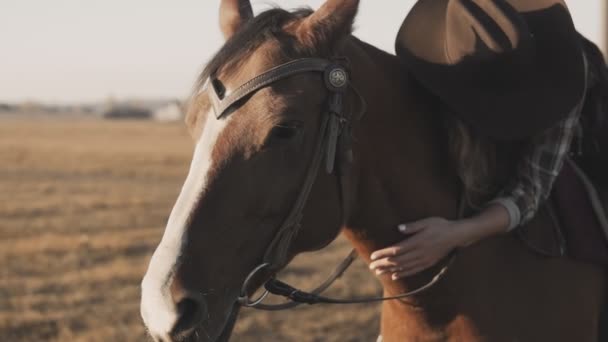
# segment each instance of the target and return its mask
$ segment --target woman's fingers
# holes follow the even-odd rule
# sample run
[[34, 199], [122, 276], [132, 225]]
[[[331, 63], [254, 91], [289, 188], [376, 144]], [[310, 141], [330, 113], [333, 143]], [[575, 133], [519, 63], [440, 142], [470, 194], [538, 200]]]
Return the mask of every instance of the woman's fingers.
[[[415, 235], [408, 239], [396, 244], [383, 249], [378, 250], [372, 253], [370, 257], [372, 261], [379, 260], [379, 259], [393, 257], [410, 252], [416, 248], [419, 243], [421, 239], [419, 235]], [[419, 228], [416, 233], [421, 232], [427, 226]]]
[[392, 246], [375, 251], [371, 255], [370, 269], [376, 272], [377, 275], [390, 274], [392, 279], [399, 279], [413, 275], [431, 266], [452, 248], [450, 244], [446, 245], [445, 241], [449, 236], [446, 237], [446, 227], [450, 222], [441, 218], [430, 218], [407, 224], [403, 224], [398, 226], [399, 231], [406, 235], [410, 235], [410, 237]]
[[390, 274], [392, 280], [396, 280], [415, 275], [416, 274], [430, 267], [433, 263], [427, 260], [420, 257], [415, 259], [410, 260], [397, 266], [386, 268], [380, 268], [376, 269], [376, 275]]
[[375, 272], [378, 276], [387, 274], [391, 275], [391, 279], [396, 280], [405, 277], [413, 275], [431, 266], [427, 261], [421, 258], [417, 258], [408, 261], [397, 266], [385, 268], [376, 268]]
[[[373, 252], [370, 257], [372, 261], [383, 258], [395, 256], [406, 253], [413, 249], [417, 243], [419, 243], [418, 239], [414, 236], [399, 243], [383, 249]], [[428, 218], [430, 219], [425, 219], [411, 223], [398, 225], [398, 230], [405, 235], [413, 235], [421, 232], [433, 224], [438, 219], [434, 218]]]
[[396, 256], [380, 259], [372, 262], [369, 266], [370, 269], [376, 271], [376, 274], [383, 274], [389, 272], [393, 269], [403, 268], [421, 257], [417, 251], [413, 252]]
[[408, 224], [398, 226], [399, 231], [411, 236], [392, 246], [375, 251], [371, 255], [370, 269], [374, 270], [378, 275], [383, 274], [390, 274], [392, 279], [399, 279], [416, 274], [425, 269], [430, 267], [447, 254], [459, 243], [454, 237], [451, 221], [442, 218], [434, 217]]
[[391, 277], [392, 280], [398, 280], [407, 277], [412, 276], [426, 269], [432, 265], [427, 265], [427, 263], [423, 261], [419, 261], [419, 262], [408, 267], [405, 267], [395, 272], [392, 272]]
[[401, 254], [416, 250], [423, 246], [427, 246], [433, 241], [428, 240], [433, 238], [433, 232], [425, 231], [399, 243]]
[[[379, 261], [384, 259], [393, 258], [399, 255], [404, 253], [405, 251], [401, 246], [400, 244], [397, 244], [380, 250], [378, 250], [372, 253], [371, 256], [372, 263], [375, 261]], [[382, 261], [386, 263], [386, 260]]]
[[398, 230], [402, 233], [408, 235], [414, 234], [422, 230], [426, 227], [428, 226], [428, 220], [426, 219], [406, 224], [404, 223], [397, 226]]

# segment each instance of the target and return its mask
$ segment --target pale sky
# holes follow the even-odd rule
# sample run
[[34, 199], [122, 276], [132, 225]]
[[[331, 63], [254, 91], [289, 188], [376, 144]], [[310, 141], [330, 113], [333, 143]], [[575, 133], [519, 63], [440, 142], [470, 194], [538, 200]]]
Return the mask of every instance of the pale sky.
[[[218, 14], [219, 0], [46, 0], [0, 0], [0, 102], [14, 102], [34, 100], [52, 103], [67, 103], [97, 101], [113, 96], [120, 99], [129, 98], [183, 97], [187, 96], [196, 77], [204, 64], [223, 42], [218, 27]], [[413, 4], [414, 0], [362, 0], [355, 33], [360, 38], [393, 53], [393, 40], [402, 20]], [[603, 43], [601, 21], [603, 0], [567, 0], [578, 29], [599, 44]], [[286, 8], [291, 8], [305, 5], [316, 9], [324, 0], [252, 0], [256, 12], [274, 3]]]

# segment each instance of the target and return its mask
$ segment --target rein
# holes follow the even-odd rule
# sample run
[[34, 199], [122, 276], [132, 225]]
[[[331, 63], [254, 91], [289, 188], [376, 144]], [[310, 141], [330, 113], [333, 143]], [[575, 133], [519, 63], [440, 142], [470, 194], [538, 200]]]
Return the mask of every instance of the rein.
[[[310, 304], [324, 303], [333, 304], [346, 304], [365, 303], [406, 298], [420, 293], [430, 288], [443, 277], [454, 258], [454, 253], [451, 254], [448, 263], [426, 284], [414, 290], [394, 296], [365, 298], [339, 299], [324, 297], [319, 295], [344, 273], [356, 258], [356, 254], [354, 250], [343, 260], [326, 281], [310, 292], [301, 291], [273, 277], [264, 283], [265, 290], [261, 296], [256, 299], [251, 299], [248, 294], [254, 279], [262, 274], [272, 274], [288, 264], [288, 252], [301, 227], [303, 212], [324, 158], [326, 172], [330, 174], [334, 173], [338, 148], [350, 149], [350, 132], [344, 133], [344, 128], [352, 123], [352, 113], [344, 113], [344, 94], [351, 88], [364, 107], [365, 105], [363, 98], [349, 82], [349, 74], [341, 60], [332, 61], [319, 58], [303, 58], [279, 65], [249, 80], [226, 96], [215, 76], [210, 77], [211, 98], [217, 119], [230, 114], [235, 108], [259, 90], [273, 83], [296, 74], [311, 72], [322, 73], [325, 87], [328, 91], [328, 108], [321, 121], [317, 140], [309, 167], [300, 191], [288, 215], [276, 232], [275, 236], [266, 249], [262, 263], [253, 269], [243, 282], [237, 302], [242, 306], [271, 311], [289, 309], [303, 303]], [[278, 305], [261, 304], [270, 293], [288, 298], [292, 301]]]

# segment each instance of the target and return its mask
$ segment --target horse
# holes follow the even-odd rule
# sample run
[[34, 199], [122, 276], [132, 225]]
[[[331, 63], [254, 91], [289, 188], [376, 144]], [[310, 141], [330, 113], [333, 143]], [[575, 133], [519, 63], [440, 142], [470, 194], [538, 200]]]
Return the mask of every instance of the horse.
[[[455, 169], [449, 161], [445, 129], [440, 114], [441, 103], [414, 79], [401, 59], [354, 37], [351, 33], [359, 5], [358, 0], [327, 0], [317, 11], [271, 9], [254, 16], [249, 1], [222, 0], [220, 11], [220, 25], [227, 42], [204, 69], [189, 105], [186, 121], [196, 145], [188, 174], [142, 282], [141, 315], [150, 335], [157, 341], [228, 341], [243, 301], [299, 253], [321, 249], [342, 233], [348, 238], [362, 259], [370, 263], [370, 252], [398, 242], [404, 237], [394, 228], [399, 224], [433, 216], [457, 219], [462, 190]], [[596, 341], [600, 311], [606, 281], [604, 272], [599, 266], [577, 262], [567, 258], [547, 258], [533, 252], [512, 235], [505, 234], [481, 241], [460, 251], [441, 280], [427, 290], [405, 299], [383, 302], [380, 332], [385, 341]], [[417, 289], [447, 265], [443, 262], [412, 277], [394, 281], [386, 276], [379, 276], [386, 297]], [[550, 222], [540, 218], [529, 225], [547, 226]]]

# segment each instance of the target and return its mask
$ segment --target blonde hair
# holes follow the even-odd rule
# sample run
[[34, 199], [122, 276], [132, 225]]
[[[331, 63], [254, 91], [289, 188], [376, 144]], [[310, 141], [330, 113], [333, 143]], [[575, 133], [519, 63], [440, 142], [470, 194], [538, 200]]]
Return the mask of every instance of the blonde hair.
[[456, 169], [463, 186], [465, 200], [470, 208], [478, 208], [482, 207], [489, 196], [493, 196], [496, 191], [497, 151], [496, 145], [491, 141], [475, 133], [471, 127], [450, 112], [445, 112], [445, 117], [446, 127], [448, 135], [448, 152], [452, 163]]

